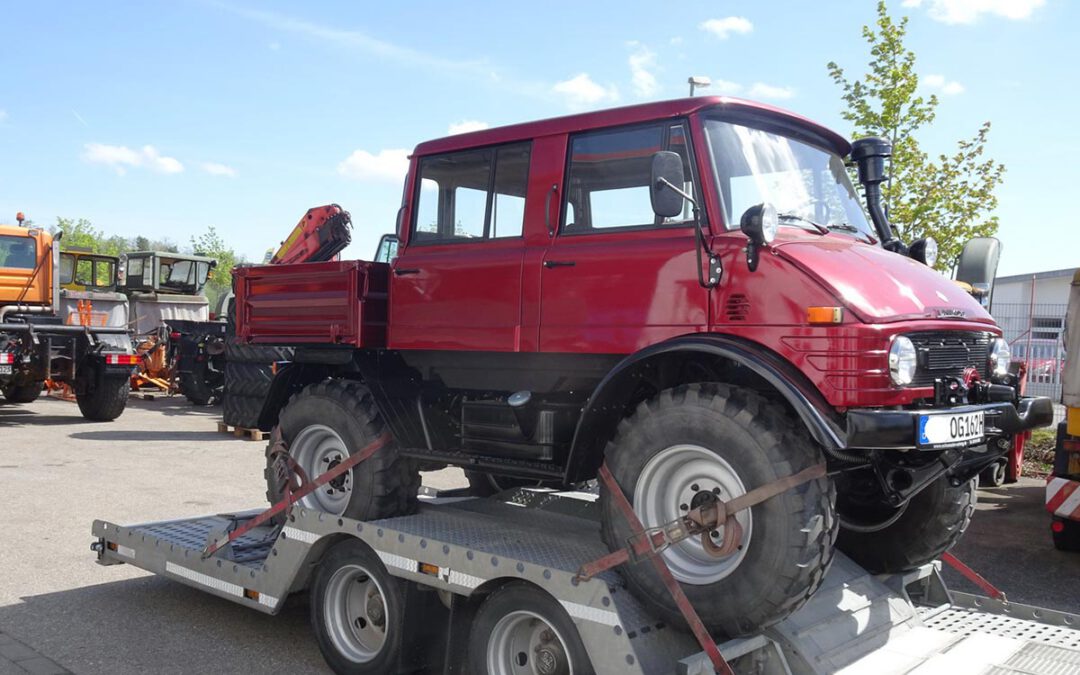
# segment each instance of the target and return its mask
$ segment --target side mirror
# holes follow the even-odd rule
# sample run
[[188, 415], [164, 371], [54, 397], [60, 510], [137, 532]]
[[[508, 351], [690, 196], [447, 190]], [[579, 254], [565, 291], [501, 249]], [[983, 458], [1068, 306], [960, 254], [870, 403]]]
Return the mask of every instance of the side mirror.
[[392, 259], [396, 258], [399, 245], [399, 239], [397, 235], [393, 234], [384, 234], [381, 238], [374, 258], [374, 262], [389, 263]]
[[991, 237], [979, 237], [972, 239], [965, 243], [957, 263], [956, 280], [970, 285], [974, 289], [980, 289], [980, 300], [983, 305], [988, 307], [992, 298], [993, 284], [996, 274], [1002, 245], [998, 239]]
[[675, 217], [683, 211], [684, 197], [681, 192], [684, 181], [684, 176], [682, 159], [677, 153], [669, 151], [657, 151], [652, 157], [651, 167], [650, 194], [652, 209], [656, 215], [665, 218]]

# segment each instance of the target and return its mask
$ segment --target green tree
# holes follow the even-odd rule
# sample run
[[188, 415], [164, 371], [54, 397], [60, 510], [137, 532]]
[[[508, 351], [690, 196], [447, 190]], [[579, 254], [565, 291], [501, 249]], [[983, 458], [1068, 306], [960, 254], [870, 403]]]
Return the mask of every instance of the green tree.
[[230, 248], [216, 231], [215, 227], [211, 225], [204, 234], [191, 238], [191, 247], [195, 254], [213, 258], [217, 260], [217, 264], [206, 287], [206, 294], [210, 302], [211, 308], [216, 311], [221, 300], [232, 288], [232, 278], [231, 271], [236, 264], [244, 261], [243, 257]]
[[869, 70], [859, 79], [849, 80], [840, 66], [833, 61], [827, 65], [830, 75], [841, 88], [846, 108], [841, 115], [853, 124], [855, 136], [877, 135], [887, 138], [893, 147], [889, 181], [882, 186], [883, 200], [898, 236], [907, 242], [926, 236], [933, 236], [939, 245], [938, 270], [946, 271], [953, 267], [964, 243], [972, 237], [993, 235], [998, 229], [998, 218], [993, 214], [998, 202], [994, 189], [1003, 182], [1004, 165], [983, 157], [991, 122], [984, 122], [973, 136], [959, 141], [955, 152], [932, 159], [921, 147], [916, 137], [919, 130], [933, 123], [939, 101], [935, 95], [919, 95], [915, 53], [904, 46], [908, 17], [894, 21], [882, 0], [878, 2], [876, 26], [864, 26], [861, 33], [870, 46]]

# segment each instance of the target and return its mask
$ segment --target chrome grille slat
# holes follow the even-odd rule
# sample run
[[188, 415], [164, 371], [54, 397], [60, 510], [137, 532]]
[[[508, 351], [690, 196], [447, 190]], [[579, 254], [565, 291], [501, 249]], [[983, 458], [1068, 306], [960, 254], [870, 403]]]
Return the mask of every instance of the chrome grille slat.
[[929, 331], [906, 334], [920, 353], [920, 364], [911, 386], [931, 386], [937, 378], [961, 376], [967, 367], [974, 367], [982, 379], [988, 378], [988, 360], [990, 345], [993, 336], [989, 333], [970, 331]]

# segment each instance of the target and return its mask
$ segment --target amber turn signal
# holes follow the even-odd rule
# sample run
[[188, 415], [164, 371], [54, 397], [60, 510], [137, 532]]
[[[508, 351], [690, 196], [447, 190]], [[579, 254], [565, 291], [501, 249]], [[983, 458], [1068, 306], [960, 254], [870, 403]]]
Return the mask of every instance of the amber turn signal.
[[807, 318], [809, 323], [814, 324], [835, 324], [842, 323], [843, 319], [843, 309], [840, 307], [809, 307], [807, 311]]

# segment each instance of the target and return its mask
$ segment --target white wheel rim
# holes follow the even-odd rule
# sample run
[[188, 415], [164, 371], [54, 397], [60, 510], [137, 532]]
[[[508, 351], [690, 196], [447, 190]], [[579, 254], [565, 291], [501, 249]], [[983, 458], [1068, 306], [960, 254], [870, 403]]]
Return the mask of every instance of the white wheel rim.
[[545, 619], [538, 614], [525, 610], [519, 610], [507, 614], [498, 621], [492, 630], [488, 640], [486, 653], [487, 671], [490, 675], [569, 675], [573, 673], [573, 666], [564, 637]]
[[[289, 446], [289, 452], [293, 459], [303, 470], [310, 480], [314, 480], [319, 476], [348, 458], [349, 454], [344, 442], [336, 431], [324, 425], [312, 425], [303, 429]], [[353, 486], [352, 469], [331, 482], [318, 488], [299, 500], [302, 506], [333, 515], [341, 515], [345, 512], [351, 497]]]
[[334, 572], [325, 589], [324, 619], [328, 635], [335, 648], [342, 656], [356, 663], [365, 663], [374, 659], [382, 649], [387, 637], [386, 629], [390, 622], [384, 589], [365, 567], [355, 564], [343, 566]]
[[[646, 527], [656, 527], [686, 515], [688, 510], [699, 505], [703, 495], [695, 502], [695, 495], [711, 492], [725, 502], [746, 493], [745, 486], [731, 465], [711, 450], [694, 444], [679, 444], [664, 449], [650, 459], [641, 472], [636, 483], [633, 502], [635, 513]], [[729, 556], [718, 558], [706, 552], [699, 536], [690, 538], [665, 550], [662, 555], [677, 580], [690, 585], [706, 585], [722, 580], [734, 571], [746, 555], [752, 533], [752, 515], [750, 509], [744, 509], [734, 516], [743, 530], [739, 549]], [[726, 534], [722, 525], [715, 531], [714, 543], [720, 544]]]

